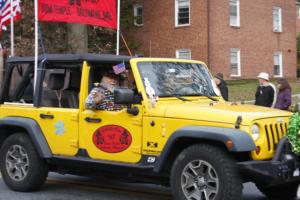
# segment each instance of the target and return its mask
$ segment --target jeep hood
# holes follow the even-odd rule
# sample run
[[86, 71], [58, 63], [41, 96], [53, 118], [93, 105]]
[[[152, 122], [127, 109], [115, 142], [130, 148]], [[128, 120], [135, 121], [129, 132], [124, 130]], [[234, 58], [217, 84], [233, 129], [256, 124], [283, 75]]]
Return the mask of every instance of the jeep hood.
[[242, 116], [242, 125], [248, 125], [255, 120], [268, 118], [281, 117], [288, 117], [292, 115], [292, 113], [275, 109], [268, 108], [259, 106], [244, 104], [240, 104], [238, 105], [230, 103], [225, 102], [211, 103], [183, 102], [182, 103], [163, 105], [159, 105], [158, 108], [159, 112], [153, 112], [152, 115], [158, 114], [168, 118], [173, 118], [193, 120], [202, 121], [206, 121], [226, 123], [233, 124], [236, 122], [238, 116]]

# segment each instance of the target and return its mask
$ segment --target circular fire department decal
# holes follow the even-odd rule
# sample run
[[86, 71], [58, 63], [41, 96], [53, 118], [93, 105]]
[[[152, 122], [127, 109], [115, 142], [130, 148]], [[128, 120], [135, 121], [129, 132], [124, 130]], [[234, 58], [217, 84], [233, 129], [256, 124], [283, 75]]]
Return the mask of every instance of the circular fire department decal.
[[106, 125], [96, 130], [93, 135], [93, 142], [97, 148], [101, 150], [102, 151], [109, 153], [118, 153], [123, 151], [127, 149], [130, 145], [132, 141], [132, 137], [130, 133], [124, 128], [120, 126], [114, 125]]

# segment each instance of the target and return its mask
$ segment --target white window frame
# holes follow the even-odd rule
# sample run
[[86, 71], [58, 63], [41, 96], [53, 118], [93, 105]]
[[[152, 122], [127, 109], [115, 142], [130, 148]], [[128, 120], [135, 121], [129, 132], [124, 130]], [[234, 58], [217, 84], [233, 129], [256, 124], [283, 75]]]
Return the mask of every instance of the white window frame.
[[141, 15], [142, 19], [142, 24], [138, 24], [137, 21], [136, 16], [137, 18], [138, 11], [137, 13], [138, 8], [142, 8], [142, 9], [144, 13], [143, 6], [144, 5], [139, 4], [135, 4], [134, 7], [134, 25], [137, 26], [143, 26], [144, 24], [144, 17], [142, 12], [142, 17]]
[[[280, 51], [276, 51], [273, 56], [273, 66], [274, 76], [275, 78], [279, 78], [283, 77], [283, 61], [282, 52]], [[276, 75], [274, 70], [275, 64], [275, 56], [278, 56], [279, 60], [279, 75]]]
[[[276, 32], [282, 32], [282, 8], [278, 6], [274, 6], [273, 9], [273, 31]], [[279, 19], [278, 20], [275, 18], [275, 14], [277, 14]], [[276, 12], [278, 13], [275, 13]]]
[[[230, 76], [233, 77], [241, 77], [241, 54], [240, 49], [236, 48], [231, 48], [230, 51]], [[237, 53], [237, 74], [231, 74], [231, 64], [232, 66], [231, 59], [231, 54], [233, 53]]]
[[[229, 3], [229, 20], [230, 26], [235, 27], [240, 27], [240, 0], [230, 0]], [[236, 6], [237, 10], [236, 12], [237, 14], [236, 19], [236, 23], [232, 23], [234, 22], [231, 20], [232, 15], [231, 17], [231, 6], [234, 6], [232, 5]]]
[[[176, 52], [176, 58], [181, 59], [192, 59], [192, 53], [191, 49], [177, 49]], [[191, 55], [189, 57], [183, 58], [180, 57], [180, 53], [188, 53]]]
[[188, 1], [189, 15], [189, 23], [185, 24], [179, 24], [178, 21], [179, 5], [179, 1], [185, 1], [183, 0], [175, 0], [175, 27], [179, 27], [190, 26], [191, 22], [191, 11], [190, 0], [185, 0]]
[[300, 19], [300, 4], [297, 4], [297, 18]]

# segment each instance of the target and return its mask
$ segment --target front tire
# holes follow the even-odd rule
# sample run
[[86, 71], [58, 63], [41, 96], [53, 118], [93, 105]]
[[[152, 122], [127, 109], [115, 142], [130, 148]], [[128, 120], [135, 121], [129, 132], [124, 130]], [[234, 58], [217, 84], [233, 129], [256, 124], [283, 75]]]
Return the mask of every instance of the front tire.
[[0, 169], [4, 180], [8, 187], [13, 190], [23, 192], [35, 190], [39, 189], [43, 184], [48, 174], [48, 166], [45, 160], [41, 159], [38, 155], [30, 139], [26, 134], [22, 133], [17, 133], [8, 137], [4, 142], [1, 148], [0, 153]]
[[240, 200], [242, 195], [242, 182], [236, 168], [235, 162], [223, 149], [207, 144], [198, 144], [189, 147], [179, 154], [171, 170], [171, 186], [173, 195], [176, 200], [193, 200], [197, 199], [206, 200]]

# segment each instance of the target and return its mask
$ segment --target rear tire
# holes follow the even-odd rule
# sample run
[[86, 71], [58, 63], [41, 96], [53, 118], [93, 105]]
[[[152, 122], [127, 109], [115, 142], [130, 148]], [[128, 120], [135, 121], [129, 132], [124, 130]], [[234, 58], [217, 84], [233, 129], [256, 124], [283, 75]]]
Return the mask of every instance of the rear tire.
[[174, 199], [179, 200], [183, 200], [187, 199], [191, 200], [195, 199], [212, 200], [241, 200], [243, 186], [241, 179], [236, 168], [235, 161], [223, 149], [207, 144], [197, 144], [189, 147], [179, 154], [171, 170], [171, 187]]
[[22, 133], [17, 133], [8, 137], [4, 142], [1, 148], [0, 153], [0, 168], [4, 181], [10, 189], [17, 191], [23, 192], [35, 190], [39, 189], [43, 185], [48, 174], [48, 166], [45, 160], [41, 159], [35, 149], [30, 139], [26, 134]]
[[295, 183], [290, 183], [285, 185], [267, 186], [263, 186], [258, 184], [256, 185], [259, 190], [268, 197], [274, 200], [293, 200], [297, 197], [297, 193], [299, 185], [299, 182]]

